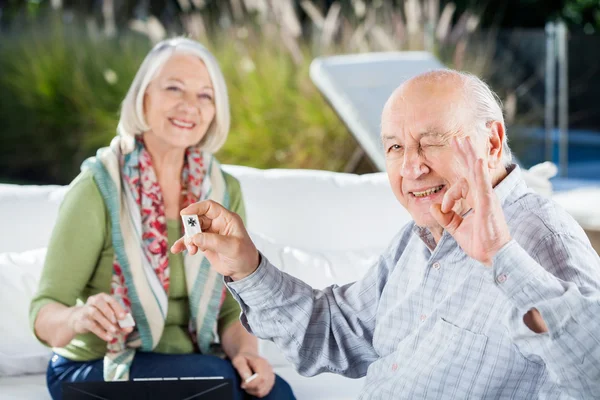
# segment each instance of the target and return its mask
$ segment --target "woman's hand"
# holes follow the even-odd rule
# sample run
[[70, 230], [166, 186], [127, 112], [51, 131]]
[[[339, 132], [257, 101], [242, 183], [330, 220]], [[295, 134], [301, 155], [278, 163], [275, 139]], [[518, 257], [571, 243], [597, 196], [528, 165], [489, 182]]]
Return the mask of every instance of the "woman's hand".
[[117, 321], [125, 318], [126, 313], [121, 305], [111, 296], [105, 293], [99, 293], [88, 298], [85, 305], [75, 307], [72, 312], [68, 322], [69, 327], [77, 334], [81, 334], [90, 332], [94, 334], [104, 341], [110, 342], [117, 333], [129, 334], [134, 328], [120, 328]]
[[[232, 360], [232, 364], [242, 379], [242, 383], [241, 388], [245, 390], [248, 394], [261, 398], [269, 394], [275, 383], [275, 375], [271, 366], [267, 360], [253, 353], [243, 352], [239, 352]], [[258, 377], [247, 383], [244, 381], [254, 374]]]

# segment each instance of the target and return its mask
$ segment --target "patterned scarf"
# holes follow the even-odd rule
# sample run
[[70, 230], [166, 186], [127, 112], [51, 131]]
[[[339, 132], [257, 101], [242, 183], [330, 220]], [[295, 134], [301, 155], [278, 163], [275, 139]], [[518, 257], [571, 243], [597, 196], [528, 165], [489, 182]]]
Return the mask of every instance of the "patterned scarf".
[[[123, 138], [117, 137], [111, 143], [110, 147], [99, 150], [96, 157], [85, 161], [82, 168], [89, 168], [93, 173], [111, 218], [113, 247], [115, 252], [111, 285], [111, 294], [134, 318], [136, 326], [130, 335], [117, 335], [107, 346], [107, 351], [104, 361], [104, 381], [128, 380], [130, 367], [137, 349], [151, 352], [159, 342], [162, 335], [168, 310], [169, 276], [167, 229], [164, 204], [161, 191], [151, 159], [141, 139], [136, 140], [132, 151]], [[184, 262], [191, 319], [189, 325], [190, 335], [202, 354], [213, 354], [218, 314], [226, 293], [221, 276], [215, 272], [202, 254], [193, 255], [185, 254]], [[228, 207], [229, 198], [224, 177], [217, 161], [208, 153], [190, 147], [186, 152], [182, 178], [183, 207], [201, 200], [212, 199]]]

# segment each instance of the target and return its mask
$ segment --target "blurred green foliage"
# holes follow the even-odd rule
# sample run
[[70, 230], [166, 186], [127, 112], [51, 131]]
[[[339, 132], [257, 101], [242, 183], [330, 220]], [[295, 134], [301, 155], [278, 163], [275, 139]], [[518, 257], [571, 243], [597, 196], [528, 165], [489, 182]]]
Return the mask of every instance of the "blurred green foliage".
[[[517, 102], [528, 95], [528, 90], [515, 91], [522, 79], [506, 85], [503, 77], [514, 77], [515, 65], [495, 62], [495, 31], [479, 32], [480, 16], [469, 9], [461, 10], [452, 2], [436, 0], [325, 1], [319, 0], [258, 2], [247, 0], [127, 0], [111, 1], [47, 0], [9, 0], [0, 7], [0, 181], [67, 183], [78, 173], [81, 162], [99, 147], [107, 145], [115, 134], [120, 104], [143, 58], [157, 40], [183, 33], [197, 39], [210, 49], [219, 61], [228, 84], [232, 116], [230, 137], [218, 156], [221, 162], [265, 168], [304, 168], [340, 171], [346, 167], [357, 147], [356, 142], [310, 80], [308, 70], [312, 58], [323, 55], [376, 51], [425, 50], [433, 53], [447, 66], [472, 72], [483, 77], [502, 77], [500, 82], [490, 81], [513, 106], [507, 116], [508, 124], [519, 118]], [[372, 166], [364, 159], [358, 172], [372, 171]]]
[[[0, 43], [0, 180], [66, 184], [77, 174], [82, 160], [94, 154], [97, 148], [108, 144], [115, 134], [120, 104], [142, 60], [152, 45], [147, 36], [130, 31], [111, 38], [93, 33], [88, 26], [75, 20], [66, 24], [61, 13], [50, 13], [30, 21], [21, 21], [18, 27], [6, 33]], [[272, 167], [342, 170], [356, 146], [348, 132], [311, 82], [308, 75], [309, 56], [297, 65], [277, 41], [254, 35], [241, 38], [225, 34], [205, 43], [219, 60], [228, 84], [232, 114], [232, 129], [227, 143], [218, 155], [221, 162], [265, 168]]]

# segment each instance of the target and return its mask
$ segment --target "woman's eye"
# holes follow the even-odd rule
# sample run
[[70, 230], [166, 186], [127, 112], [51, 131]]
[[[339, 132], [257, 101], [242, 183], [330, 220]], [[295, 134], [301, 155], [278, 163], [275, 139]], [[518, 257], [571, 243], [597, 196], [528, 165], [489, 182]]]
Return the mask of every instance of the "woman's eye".
[[177, 92], [181, 90], [179, 87], [175, 86], [171, 86], [167, 87], [168, 92], [169, 91], [172, 91]]
[[198, 97], [203, 100], [211, 100], [212, 102], [213, 98], [212, 95], [211, 95], [207, 93], [202, 93], [204, 94], [200, 94]]

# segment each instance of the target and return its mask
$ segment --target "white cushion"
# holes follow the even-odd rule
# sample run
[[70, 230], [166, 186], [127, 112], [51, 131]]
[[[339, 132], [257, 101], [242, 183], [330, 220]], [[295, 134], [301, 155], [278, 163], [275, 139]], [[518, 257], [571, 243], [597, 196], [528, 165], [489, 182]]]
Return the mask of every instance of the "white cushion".
[[592, 231], [600, 231], [600, 186], [592, 187], [580, 188], [564, 192], [555, 193], [551, 198], [562, 207], [585, 229]]
[[528, 187], [540, 194], [546, 196], [550, 196], [553, 192], [551, 183], [549, 179], [555, 176], [558, 170], [556, 165], [550, 162], [542, 162], [544, 163], [537, 164], [528, 169], [522, 169], [522, 175]]
[[393, 194], [386, 174], [380, 173], [361, 175], [347, 174], [324, 171], [275, 169], [263, 171], [245, 167], [227, 166], [225, 169], [240, 180], [248, 217], [248, 229], [294, 247], [315, 250], [347, 250], [375, 248], [390, 241], [402, 226], [412, 219]]
[[251, 238], [258, 249], [268, 258], [270, 262], [281, 270], [300, 279], [316, 289], [321, 289], [334, 284], [342, 285], [360, 279], [377, 260], [381, 252], [387, 247], [388, 243], [382, 243], [378, 246], [370, 249], [350, 250], [313, 250], [300, 248], [281, 243], [258, 233], [250, 232]]
[[51, 353], [50, 349], [39, 343], [31, 331], [29, 325], [29, 306], [31, 299], [37, 288], [46, 252], [46, 248], [19, 253], [0, 253], [0, 280], [2, 287], [0, 291], [0, 321], [4, 321], [0, 326], [0, 376], [5, 376], [40, 373], [45, 372]]
[[12, 377], [0, 377], [0, 400], [50, 400], [51, 398], [46, 385], [46, 374], [27, 375]]
[[54, 186], [25, 186], [5, 184], [0, 184], [0, 221], [4, 221], [0, 226], [0, 252], [18, 252], [46, 247], [56, 219], [58, 208], [68, 187]]

